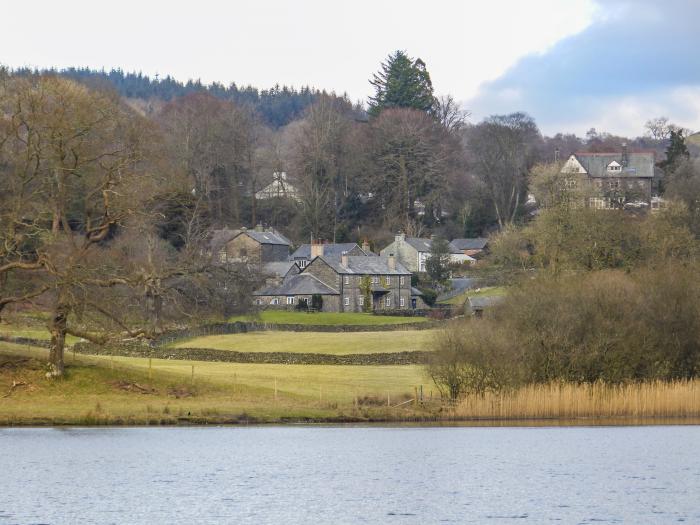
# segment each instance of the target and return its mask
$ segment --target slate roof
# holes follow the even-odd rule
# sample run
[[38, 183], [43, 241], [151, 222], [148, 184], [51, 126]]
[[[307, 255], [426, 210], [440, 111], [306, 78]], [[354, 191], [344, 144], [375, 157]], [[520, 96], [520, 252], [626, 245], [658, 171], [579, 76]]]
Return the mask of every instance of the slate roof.
[[[403, 240], [414, 248], [419, 252], [430, 252], [432, 243], [432, 239], [428, 238], [423, 238], [407, 237]], [[448, 243], [449, 248], [451, 253], [461, 253], [461, 250], [459, 249], [451, 243]]]
[[455, 248], [461, 251], [468, 250], [483, 250], [488, 243], [488, 238], [462, 238], [452, 240], [451, 243]]
[[[359, 246], [355, 243], [337, 243], [333, 244], [323, 244], [323, 252], [324, 256], [336, 257], [340, 257], [343, 252], [348, 252]], [[311, 259], [311, 244], [302, 244], [291, 256], [292, 259]]]
[[272, 296], [313, 295], [317, 294], [322, 295], [339, 295], [338, 291], [325, 284], [312, 274], [302, 273], [290, 277], [287, 281], [277, 286], [268, 287], [255, 292], [253, 295], [258, 296]]
[[574, 154], [579, 162], [590, 176], [595, 178], [604, 177], [623, 177], [652, 178], [654, 175], [654, 152], [630, 152], [627, 154], [628, 160], [627, 166], [618, 172], [607, 172], [607, 166], [614, 161], [621, 165], [623, 164], [623, 152], [617, 152], [594, 153], [582, 152], [578, 152]]
[[319, 257], [339, 274], [381, 275], [412, 275], [407, 269], [396, 260], [395, 263], [395, 269], [389, 269], [388, 257], [348, 256], [348, 266], [342, 266], [340, 257], [327, 257], [326, 255]]
[[296, 263], [292, 261], [276, 261], [274, 262], [269, 262], [263, 265], [263, 273], [282, 277], [286, 275], [289, 271]]
[[484, 296], [480, 297], [468, 297], [469, 304], [472, 309], [479, 310], [490, 307], [502, 301], [505, 298], [502, 296]]
[[411, 296], [423, 296], [423, 293], [418, 289], [414, 287], [411, 287]]
[[261, 244], [282, 245], [290, 246], [290, 243], [288, 239], [278, 232], [274, 231], [266, 231], [260, 232], [253, 230], [248, 230], [239, 233], [244, 233]]

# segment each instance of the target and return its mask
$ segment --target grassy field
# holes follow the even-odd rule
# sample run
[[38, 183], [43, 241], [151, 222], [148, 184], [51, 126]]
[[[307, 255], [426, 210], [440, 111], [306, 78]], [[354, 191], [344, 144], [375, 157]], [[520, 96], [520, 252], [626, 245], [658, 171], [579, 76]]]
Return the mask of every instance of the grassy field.
[[445, 301], [442, 301], [441, 304], [462, 305], [466, 302], [469, 297], [479, 297], [502, 296], [507, 293], [506, 287], [485, 287], [477, 290], [467, 290], [460, 294]]
[[373, 326], [391, 324], [417, 323], [427, 321], [422, 317], [382, 316], [365, 313], [339, 313], [323, 312], [311, 313], [292, 311], [267, 310], [260, 312], [257, 316], [253, 315], [236, 316], [229, 319], [230, 322], [241, 321], [256, 321], [275, 324], [335, 325]]
[[206, 336], [178, 342], [170, 346], [177, 348], [205, 348], [246, 352], [277, 352], [333, 354], [338, 355], [359, 353], [364, 354], [427, 350], [434, 335], [435, 330], [405, 330], [403, 331], [371, 332], [342, 332], [336, 333], [314, 332], [292, 332], [278, 331], [256, 332], [240, 334]]
[[[0, 335], [29, 338], [43, 340], [50, 340], [50, 335], [48, 329], [36, 326], [28, 326], [20, 324], [12, 324], [2, 322], [4, 323], [0, 323]], [[80, 339], [68, 334], [66, 338], [67, 344], [72, 344]]]
[[[412, 407], [386, 408], [387, 401], [394, 405], [412, 397], [416, 386], [423, 384], [426, 394], [431, 391], [421, 366], [329, 366], [244, 364], [158, 360], [153, 358], [149, 372], [149, 360], [139, 358], [86, 356], [67, 354], [67, 377], [59, 382], [44, 379], [46, 350], [3, 343], [0, 347], [0, 424], [15, 424], [174, 423], [180, 418], [190, 418], [196, 422], [276, 421], [284, 419], [361, 420], [369, 418], [385, 419], [412, 417]], [[24, 360], [15, 366], [16, 359]], [[13, 389], [13, 383], [21, 383]], [[150, 393], [142, 393], [142, 387]]]

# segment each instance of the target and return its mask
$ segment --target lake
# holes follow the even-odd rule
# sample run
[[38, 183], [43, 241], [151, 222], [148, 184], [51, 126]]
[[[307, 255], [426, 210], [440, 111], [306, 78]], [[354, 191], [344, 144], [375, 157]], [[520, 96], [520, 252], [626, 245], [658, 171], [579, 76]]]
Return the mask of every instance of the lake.
[[161, 523], [497, 523], [700, 523], [700, 426], [480, 428], [470, 427], [373, 427], [259, 426], [255, 427], [139, 428], [54, 428], [0, 429], [0, 524]]

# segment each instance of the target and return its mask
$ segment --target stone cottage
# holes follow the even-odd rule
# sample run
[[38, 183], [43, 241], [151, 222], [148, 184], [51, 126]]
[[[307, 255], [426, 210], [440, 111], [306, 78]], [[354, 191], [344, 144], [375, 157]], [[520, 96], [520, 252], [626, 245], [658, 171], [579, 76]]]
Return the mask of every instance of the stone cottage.
[[316, 257], [321, 255], [333, 258], [337, 258], [344, 254], [351, 256], [376, 256], [371, 251], [368, 243], [365, 241], [361, 247], [354, 243], [321, 243], [303, 244], [297, 248], [289, 258], [293, 261], [301, 268], [306, 267], [311, 260]]
[[220, 263], [237, 263], [244, 262], [262, 268], [265, 263], [280, 261], [287, 261], [289, 257], [290, 241], [280, 233], [272, 229], [264, 229], [260, 225], [253, 230], [242, 228], [228, 238], [215, 232], [214, 238], [219, 238], [216, 246], [212, 245], [212, 251], [216, 261]]
[[[407, 237], [404, 233], [400, 233], [395, 236], [395, 240], [379, 252], [381, 256], [386, 256], [390, 254], [394, 254], [399, 262], [407, 269], [412, 272], [417, 273], [426, 271], [425, 264], [430, 255], [432, 243], [432, 238], [425, 238]], [[450, 261], [455, 263], [474, 262], [475, 259], [466, 254], [449, 243], [450, 254]]]
[[320, 310], [330, 312], [367, 312], [381, 310], [405, 310], [414, 308], [420, 298], [419, 293], [411, 289], [411, 273], [397, 261], [393, 255], [384, 257], [343, 254], [339, 257], [321, 255], [314, 257], [311, 261], [299, 274], [288, 277], [280, 286], [267, 287], [254, 293], [257, 305], [284, 308], [293, 308], [300, 303], [311, 306], [315, 295], [322, 299]]

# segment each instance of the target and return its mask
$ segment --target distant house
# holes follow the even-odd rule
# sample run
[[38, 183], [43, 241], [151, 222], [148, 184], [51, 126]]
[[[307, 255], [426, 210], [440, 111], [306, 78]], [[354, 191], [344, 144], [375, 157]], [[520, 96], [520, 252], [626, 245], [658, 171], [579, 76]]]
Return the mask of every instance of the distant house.
[[287, 261], [289, 257], [290, 241], [280, 233], [272, 229], [265, 230], [260, 225], [253, 230], [244, 229], [238, 230], [220, 230], [214, 233], [212, 240], [212, 253], [218, 263], [230, 263], [243, 262], [257, 266], [262, 269], [263, 265], [270, 262]]
[[307, 244], [303, 244], [290, 256], [290, 260], [294, 261], [300, 268], [304, 268], [315, 257], [320, 255], [337, 258], [344, 254], [351, 256], [376, 256], [370, 250], [368, 242], [364, 242], [361, 248], [355, 243], [332, 243], [325, 244], [321, 243]]
[[418, 302], [420, 292], [414, 293], [411, 287], [411, 273], [392, 257], [382, 257], [362, 255], [356, 256], [343, 254], [339, 257], [318, 255], [297, 275], [288, 276], [281, 285], [265, 288], [254, 293], [257, 305], [281, 308], [293, 308], [300, 304], [313, 305], [313, 297], [317, 294], [322, 300], [321, 310], [331, 312], [357, 312], [381, 310], [398, 310], [414, 308]]
[[561, 173], [573, 175], [567, 183], [570, 187], [580, 188], [586, 195], [587, 205], [597, 209], [617, 209], [625, 207], [649, 207], [651, 203], [655, 155], [653, 151], [629, 151], [624, 146], [621, 152], [578, 152], [570, 156], [562, 168]]
[[489, 242], [487, 238], [460, 238], [451, 240], [451, 245], [466, 255], [476, 259], [480, 258], [487, 254], [488, 250], [488, 244]]
[[272, 182], [260, 190], [256, 192], [255, 197], [256, 199], [260, 200], [276, 198], [286, 198], [299, 201], [299, 192], [295, 186], [290, 183], [285, 172], [274, 172]]
[[[395, 240], [379, 252], [381, 256], [395, 255], [400, 263], [411, 272], [425, 272], [426, 268], [425, 264], [430, 255], [432, 244], [432, 238], [426, 238], [406, 237], [404, 233], [400, 233], [395, 236]], [[451, 262], [459, 263], [468, 262], [472, 263], [476, 260], [472, 256], [467, 255], [450, 243], [449, 248], [451, 253], [450, 258]]]

